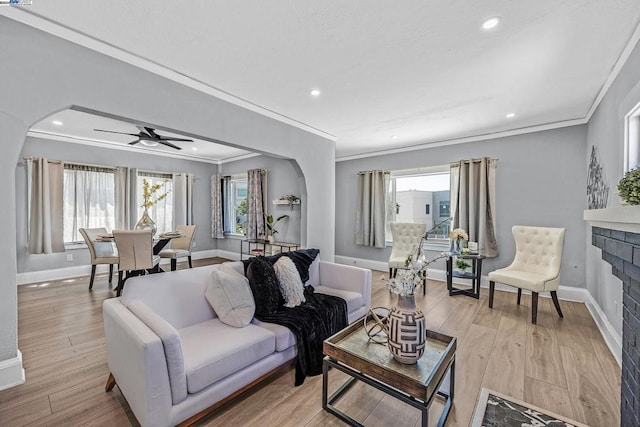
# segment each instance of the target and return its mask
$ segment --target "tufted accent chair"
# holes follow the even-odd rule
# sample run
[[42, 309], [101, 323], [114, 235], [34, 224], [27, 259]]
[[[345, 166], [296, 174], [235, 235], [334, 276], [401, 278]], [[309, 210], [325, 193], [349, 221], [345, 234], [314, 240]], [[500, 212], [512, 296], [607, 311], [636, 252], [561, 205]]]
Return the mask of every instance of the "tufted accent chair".
[[557, 297], [557, 291], [559, 284], [559, 276], [565, 231], [565, 228], [554, 228], [523, 226], [513, 226], [512, 231], [516, 245], [516, 251], [514, 260], [508, 267], [491, 272], [488, 276], [490, 282], [489, 307], [493, 309], [493, 301], [495, 282], [506, 284], [518, 288], [517, 304], [520, 304], [522, 289], [526, 289], [532, 291], [532, 323], [536, 324], [537, 318], [538, 292], [549, 291], [553, 300], [554, 305], [560, 317], [563, 317]]
[[391, 228], [393, 243], [391, 254], [389, 260], [389, 273], [390, 277], [395, 277], [398, 268], [405, 268], [405, 262], [408, 256], [415, 252], [426, 230], [426, 224], [422, 223], [391, 223]]

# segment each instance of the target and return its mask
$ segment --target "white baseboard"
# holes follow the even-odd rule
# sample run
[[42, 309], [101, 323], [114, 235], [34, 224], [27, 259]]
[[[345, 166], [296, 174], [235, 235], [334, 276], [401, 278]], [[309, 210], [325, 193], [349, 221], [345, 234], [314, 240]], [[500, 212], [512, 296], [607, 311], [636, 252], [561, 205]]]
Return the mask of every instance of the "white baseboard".
[[[568, 286], [560, 286], [558, 290], [558, 298], [567, 301], [580, 302], [584, 303], [595, 322], [605, 342], [619, 365], [621, 365], [621, 355], [622, 341], [620, 336], [593, 297], [587, 289]], [[388, 263], [379, 261], [369, 260], [335, 255], [335, 262], [348, 265], [352, 265], [380, 271], [388, 274]], [[428, 269], [427, 274], [430, 279], [446, 282], [446, 273], [444, 270], [432, 269]], [[496, 283], [496, 290], [517, 293], [516, 288]], [[488, 288], [489, 283], [487, 275], [481, 277], [481, 288]], [[454, 277], [454, 283], [465, 284], [469, 284], [469, 280], [456, 280]], [[540, 296], [550, 298], [550, 295], [540, 294]], [[529, 291], [523, 290], [523, 294], [530, 294]]]
[[[17, 285], [22, 285], [49, 281], [62, 280], [76, 277], [87, 276], [91, 274], [91, 265], [77, 266], [55, 269], [18, 273], [16, 278]], [[220, 256], [226, 258], [234, 253], [223, 251], [226, 255], [219, 255], [220, 251], [216, 249], [206, 250], [196, 252], [192, 252], [192, 259], [195, 260]], [[107, 274], [110, 266], [106, 265], [98, 265], [96, 271], [96, 275], [103, 274]], [[170, 259], [162, 259], [160, 265], [166, 265], [170, 264]], [[116, 271], [113, 275], [117, 275]], [[236, 258], [239, 255], [235, 254]]]
[[22, 355], [19, 349], [17, 352], [17, 356], [8, 360], [0, 361], [0, 391], [25, 383], [25, 372], [22, 363]]

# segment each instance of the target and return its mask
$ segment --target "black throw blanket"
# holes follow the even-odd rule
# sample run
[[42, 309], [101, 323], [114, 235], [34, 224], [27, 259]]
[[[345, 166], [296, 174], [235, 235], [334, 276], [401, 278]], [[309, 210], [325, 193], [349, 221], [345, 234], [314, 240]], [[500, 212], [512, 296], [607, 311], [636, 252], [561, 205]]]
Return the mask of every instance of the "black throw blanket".
[[338, 297], [316, 293], [312, 286], [306, 286], [304, 292], [306, 302], [294, 308], [280, 307], [277, 312], [270, 315], [256, 316], [260, 321], [278, 324], [289, 328], [296, 338], [297, 354], [295, 378], [295, 387], [303, 383], [306, 376], [318, 375], [322, 373], [323, 348], [323, 341], [332, 335], [345, 328], [348, 322], [346, 301]]

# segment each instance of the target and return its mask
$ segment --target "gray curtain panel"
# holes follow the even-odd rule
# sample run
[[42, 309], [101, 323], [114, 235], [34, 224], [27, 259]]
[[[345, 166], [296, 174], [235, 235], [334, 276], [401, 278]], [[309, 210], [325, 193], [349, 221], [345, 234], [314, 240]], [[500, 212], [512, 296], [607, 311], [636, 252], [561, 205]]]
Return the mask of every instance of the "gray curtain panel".
[[178, 173], [173, 175], [173, 193], [174, 213], [173, 217], [174, 223], [174, 228], [178, 225], [193, 225], [193, 189], [194, 175], [187, 173]]
[[379, 248], [385, 248], [386, 199], [390, 177], [390, 171], [376, 170], [374, 171], [362, 171], [358, 173], [357, 194], [355, 244], [360, 245]]
[[212, 175], [211, 178], [211, 237], [215, 239], [220, 239], [224, 238], [223, 212], [222, 195], [222, 187], [223, 179], [222, 175]]
[[467, 231], [470, 240], [478, 242], [479, 253], [488, 257], [498, 257], [496, 234], [495, 175], [497, 159], [486, 158], [465, 160], [450, 164], [450, 201], [452, 221], [452, 228], [461, 228]]
[[248, 239], [262, 239], [266, 237], [265, 224], [264, 220], [266, 193], [266, 171], [262, 169], [253, 169], [248, 171], [248, 195], [247, 230], [246, 235]]
[[115, 229], [130, 229], [130, 213], [132, 210], [137, 211], [134, 204], [132, 209], [131, 200], [131, 177], [130, 179], [131, 169], [124, 167], [118, 167], [114, 175], [115, 187]]
[[58, 161], [49, 161], [45, 158], [36, 158], [27, 161], [27, 170], [31, 175], [30, 204], [29, 221], [28, 254], [44, 254], [64, 252], [63, 221], [63, 163]]
[[222, 202], [223, 212], [223, 230], [227, 233], [231, 233], [235, 231], [234, 224], [235, 226], [234, 208], [229, 202], [231, 199], [231, 187], [230, 189], [231, 177], [229, 176], [222, 176]]

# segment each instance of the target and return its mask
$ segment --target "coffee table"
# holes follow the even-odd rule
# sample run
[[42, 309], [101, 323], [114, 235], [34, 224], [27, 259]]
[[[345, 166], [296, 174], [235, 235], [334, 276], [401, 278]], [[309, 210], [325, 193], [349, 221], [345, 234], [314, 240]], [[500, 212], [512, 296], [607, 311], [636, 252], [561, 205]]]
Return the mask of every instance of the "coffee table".
[[[422, 414], [422, 427], [428, 427], [428, 410], [436, 396], [445, 398], [445, 404], [437, 425], [443, 426], [449, 413], [454, 395], [456, 338], [428, 330], [424, 354], [416, 364], [405, 365], [396, 361], [385, 345], [373, 343], [365, 332], [362, 319], [324, 341], [323, 349], [326, 356], [323, 361], [323, 382], [322, 403], [324, 409], [352, 426], [363, 426], [358, 422], [332, 405], [358, 380], [376, 388], [420, 410]], [[330, 396], [328, 396], [328, 376], [330, 367], [345, 373], [351, 377]], [[444, 379], [448, 376], [448, 391], [441, 391]]]

